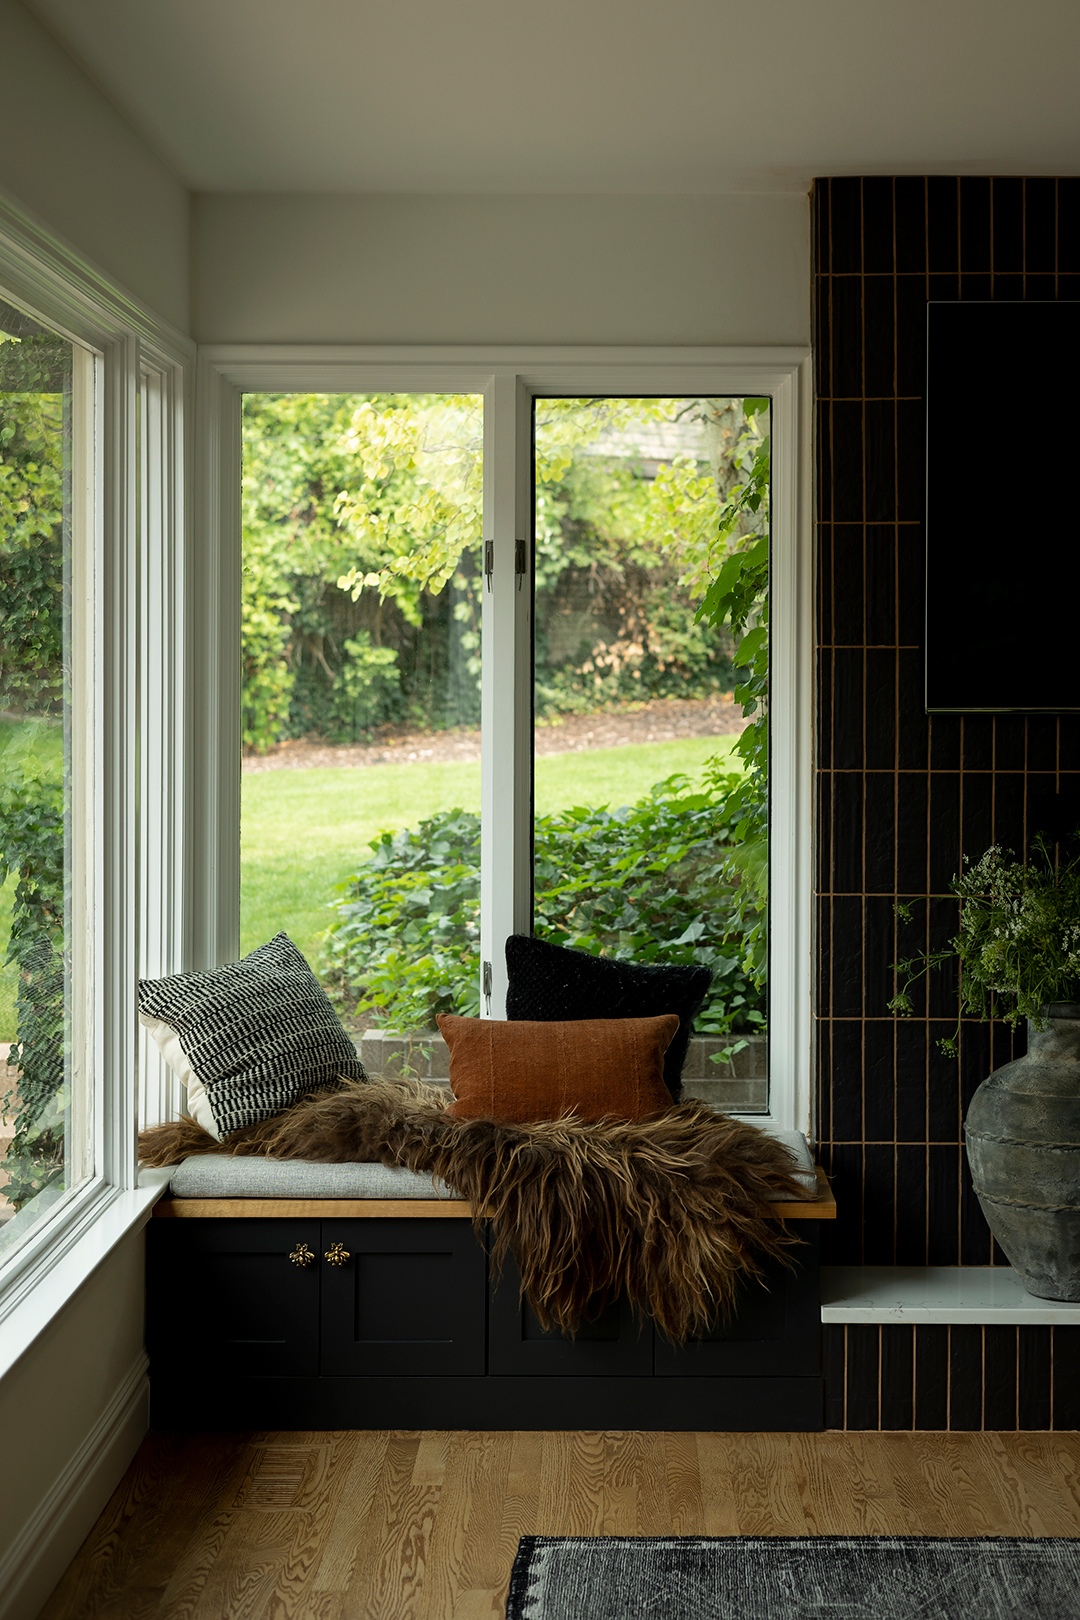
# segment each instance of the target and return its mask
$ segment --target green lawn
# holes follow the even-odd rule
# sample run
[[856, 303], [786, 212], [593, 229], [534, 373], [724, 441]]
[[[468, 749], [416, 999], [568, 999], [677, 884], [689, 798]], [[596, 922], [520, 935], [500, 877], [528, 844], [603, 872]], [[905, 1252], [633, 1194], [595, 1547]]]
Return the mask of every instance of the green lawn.
[[[310, 960], [317, 955], [317, 937], [328, 925], [334, 889], [354, 871], [370, 840], [384, 829], [411, 826], [441, 808], [480, 809], [480, 764], [414, 764], [353, 768], [319, 768], [246, 774], [243, 779], [241, 870], [241, 949], [245, 954], [283, 928]], [[686, 739], [583, 753], [542, 756], [536, 762], [537, 812], [547, 813], [576, 804], [617, 806], [635, 801], [655, 782], [678, 770], [693, 774], [715, 753], [731, 751], [735, 737]]]
[[[355, 768], [322, 768], [249, 774], [243, 777], [241, 944], [244, 954], [284, 928], [311, 960], [317, 955], [317, 936], [327, 927], [335, 885], [345, 881], [365, 854], [367, 845], [382, 829], [409, 826], [440, 809], [452, 806], [479, 810], [480, 764], [414, 764]], [[537, 812], [547, 813], [576, 804], [619, 806], [639, 798], [652, 784], [675, 771], [696, 772], [713, 754], [730, 752], [735, 738], [696, 738], [581, 753], [543, 756], [536, 761]], [[15, 971], [0, 967], [0, 1041], [15, 1040]], [[15, 876], [0, 889], [0, 958], [6, 946]], [[58, 739], [48, 738], [44, 746], [52, 753]]]

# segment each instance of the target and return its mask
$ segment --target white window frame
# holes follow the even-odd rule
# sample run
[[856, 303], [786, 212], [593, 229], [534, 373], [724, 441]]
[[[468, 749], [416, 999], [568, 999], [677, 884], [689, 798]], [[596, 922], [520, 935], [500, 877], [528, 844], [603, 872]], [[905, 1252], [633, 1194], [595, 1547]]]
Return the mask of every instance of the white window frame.
[[184, 413], [185, 380], [194, 370], [195, 346], [114, 285], [11, 199], [0, 195], [0, 295], [76, 344], [75, 387], [84, 389], [84, 407], [74, 447], [73, 665], [82, 705], [73, 715], [73, 751], [84, 760], [73, 784], [72, 816], [75, 888], [72, 902], [73, 1060], [89, 1077], [92, 1173], [61, 1200], [0, 1264], [0, 1374], [15, 1361], [120, 1239], [148, 1215], [164, 1180], [162, 1172], [139, 1173], [136, 1146], [140, 1104], [136, 979], [148, 972], [175, 971], [185, 964], [184, 897], [192, 867], [190, 830], [182, 813], [162, 821], [161, 806], [183, 801], [183, 753], [188, 715], [182, 687], [189, 664], [184, 604], [200, 562], [189, 545], [184, 484], [191, 427]]
[[207, 758], [217, 825], [205, 829], [218, 883], [203, 912], [208, 946], [212, 937], [222, 962], [239, 952], [240, 399], [243, 392], [446, 392], [482, 394], [485, 402], [484, 538], [494, 543], [492, 589], [484, 592], [482, 687], [482, 809], [481, 958], [493, 964], [491, 1016], [504, 1017], [506, 984], [502, 944], [509, 933], [531, 930], [531, 634], [529, 593], [516, 590], [515, 543], [531, 540], [532, 404], [534, 397], [645, 396], [680, 397], [768, 396], [772, 399], [771, 796], [771, 874], [769, 996], [770, 1103], [767, 1114], [746, 1115], [765, 1128], [802, 1130], [811, 1138], [812, 696], [813, 654], [809, 350], [800, 348], [542, 348], [217, 345], [200, 349], [199, 509], [215, 571], [213, 645], [206, 648], [208, 677], [201, 701], [206, 736], [215, 738], [215, 763]]

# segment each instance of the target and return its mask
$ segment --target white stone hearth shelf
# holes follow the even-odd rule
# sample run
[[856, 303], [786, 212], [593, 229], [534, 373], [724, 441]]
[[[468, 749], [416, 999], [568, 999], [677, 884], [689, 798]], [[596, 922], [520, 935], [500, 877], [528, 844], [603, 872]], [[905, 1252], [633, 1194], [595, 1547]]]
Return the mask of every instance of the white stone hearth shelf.
[[1025, 1291], [1013, 1270], [1003, 1267], [823, 1267], [821, 1273], [821, 1318], [823, 1323], [914, 1324], [926, 1323], [1080, 1325], [1080, 1305], [1038, 1299]]

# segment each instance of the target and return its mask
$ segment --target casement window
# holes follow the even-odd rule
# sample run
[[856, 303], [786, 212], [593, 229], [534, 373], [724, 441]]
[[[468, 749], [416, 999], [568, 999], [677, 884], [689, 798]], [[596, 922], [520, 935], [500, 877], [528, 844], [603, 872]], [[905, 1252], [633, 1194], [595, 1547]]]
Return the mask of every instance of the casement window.
[[7, 1059], [0, 1080], [5, 1118], [0, 1139], [0, 1318], [5, 1322], [4, 1355], [12, 1355], [151, 1204], [153, 1188], [137, 1188], [137, 975], [182, 964], [181, 892], [187, 868], [180, 786], [184, 623], [183, 379], [192, 351], [6, 203], [0, 210], [0, 595], [4, 619], [0, 671], [0, 852], [4, 865], [0, 1006]]
[[[770, 1069], [768, 1105], [759, 1122], [810, 1130], [810, 559], [806, 354], [790, 351], [441, 351], [239, 348], [204, 350], [201, 499], [217, 576], [206, 632], [215, 636], [214, 668], [205, 692], [206, 729], [218, 753], [200, 768], [215, 779], [215, 827], [207, 827], [220, 884], [203, 920], [205, 940], [215, 942], [217, 961], [239, 954], [240, 742], [240, 429], [242, 395], [452, 396], [472, 400], [482, 412], [482, 545], [475, 564], [448, 582], [448, 612], [480, 617], [479, 634], [466, 647], [479, 683], [480, 763], [480, 889], [476, 1000], [481, 1016], [504, 1017], [506, 986], [503, 946], [508, 934], [532, 932], [534, 917], [534, 817], [544, 809], [533, 759], [537, 680], [554, 623], [535, 623], [537, 570], [551, 565], [552, 531], [544, 539], [543, 480], [536, 459], [557, 416], [563, 438], [573, 438], [573, 401], [585, 412], [611, 406], [608, 437], [593, 447], [613, 457], [627, 402], [654, 403], [686, 455], [695, 456], [679, 409], [663, 413], [660, 404], [698, 406], [753, 397], [768, 400], [772, 442], [768, 1020]], [[356, 640], [368, 662], [369, 643]]]

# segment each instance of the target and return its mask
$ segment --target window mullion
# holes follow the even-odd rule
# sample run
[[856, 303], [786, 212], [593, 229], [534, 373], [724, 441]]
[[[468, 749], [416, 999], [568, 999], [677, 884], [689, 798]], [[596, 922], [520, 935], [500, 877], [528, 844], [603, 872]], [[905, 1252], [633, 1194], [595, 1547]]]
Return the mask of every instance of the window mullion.
[[517, 572], [518, 541], [526, 542], [525, 563], [531, 551], [531, 397], [520, 377], [509, 374], [495, 376], [487, 395], [485, 411], [484, 539], [491, 544], [491, 567], [484, 580], [482, 664], [482, 726], [481, 961], [491, 965], [491, 995], [481, 994], [482, 1015], [505, 1017], [506, 974], [503, 942], [510, 933], [531, 931], [532, 901], [531, 825], [532, 799], [531, 587], [529, 571]]

